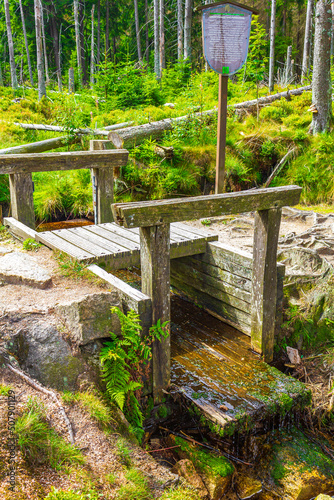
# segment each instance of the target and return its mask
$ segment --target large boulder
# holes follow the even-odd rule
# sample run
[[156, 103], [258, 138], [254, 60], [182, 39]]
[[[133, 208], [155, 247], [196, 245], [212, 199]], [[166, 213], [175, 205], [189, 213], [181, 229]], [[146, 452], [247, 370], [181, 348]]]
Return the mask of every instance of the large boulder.
[[51, 285], [52, 281], [52, 277], [47, 270], [38, 264], [35, 258], [20, 252], [12, 252], [0, 257], [0, 280], [1, 280], [7, 283], [16, 284], [22, 284], [37, 288], [44, 289]]
[[197, 490], [197, 493], [200, 498], [208, 498], [208, 492], [205, 486], [201, 477], [197, 472], [192, 462], [188, 459], [184, 459], [179, 461], [175, 464], [173, 468], [173, 472], [186, 479], [187, 482]]
[[119, 319], [116, 314], [111, 314], [111, 307], [116, 306], [122, 308], [120, 300], [117, 291], [103, 292], [91, 294], [79, 299], [64, 304], [60, 304], [55, 308], [55, 312], [64, 324], [72, 341], [80, 345], [84, 345], [98, 339], [103, 339], [109, 337], [110, 332], [117, 334], [121, 332]]

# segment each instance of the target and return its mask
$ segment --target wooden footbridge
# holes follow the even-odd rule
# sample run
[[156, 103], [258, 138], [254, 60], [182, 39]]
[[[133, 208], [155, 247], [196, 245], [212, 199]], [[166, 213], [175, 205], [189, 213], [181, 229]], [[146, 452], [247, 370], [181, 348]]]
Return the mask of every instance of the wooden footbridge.
[[[106, 150], [106, 141], [92, 141], [90, 152], [0, 156], [0, 173], [10, 174], [11, 206], [12, 216], [3, 220], [11, 232], [22, 239], [31, 237], [51, 248], [64, 252], [77, 260], [89, 263], [89, 269], [119, 291], [124, 309], [133, 308], [140, 316], [144, 332], [159, 320], [170, 322], [172, 334], [162, 342], [155, 342], [153, 347], [152, 390], [156, 401], [160, 401], [171, 382], [210, 420], [222, 427], [233, 426], [241, 415], [259, 415], [276, 405], [278, 409], [284, 397], [292, 398], [296, 406], [306, 398], [306, 391], [302, 384], [282, 374], [265, 363], [272, 361], [275, 333], [280, 327], [284, 266], [277, 265], [277, 247], [282, 207], [297, 204], [302, 190], [297, 185], [189, 198], [113, 204], [113, 171], [126, 164], [128, 153], [124, 150]], [[85, 227], [39, 233], [35, 231], [34, 224], [32, 171], [92, 168], [96, 225]], [[194, 219], [255, 211], [255, 226], [253, 254], [238, 251], [219, 242], [217, 236], [208, 231], [195, 229], [183, 222]], [[182, 306], [176, 303], [171, 322], [170, 284], [208, 312], [210, 316], [195, 320], [189, 305], [183, 301]], [[139, 264], [141, 268], [141, 292], [110, 273]]]

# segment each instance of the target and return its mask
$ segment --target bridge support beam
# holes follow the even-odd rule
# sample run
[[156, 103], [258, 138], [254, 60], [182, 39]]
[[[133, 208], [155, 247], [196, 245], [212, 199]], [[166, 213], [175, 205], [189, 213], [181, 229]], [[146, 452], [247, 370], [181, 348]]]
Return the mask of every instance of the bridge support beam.
[[[159, 319], [162, 323], [170, 320], [170, 224], [163, 224], [158, 226], [140, 227], [141, 262], [142, 292], [152, 298], [152, 321], [154, 326]], [[156, 340], [153, 345], [153, 394], [155, 402], [161, 402], [163, 395], [163, 390], [169, 386], [170, 382], [170, 336], [160, 342]]]
[[32, 174], [30, 173], [14, 173], [9, 175], [11, 213], [12, 217], [24, 224], [30, 228], [35, 229], [35, 218], [33, 198], [33, 189]]
[[262, 354], [263, 358], [266, 362], [272, 361], [273, 357], [277, 295], [277, 249], [281, 217], [281, 209], [274, 209], [256, 211], [255, 220], [253, 255], [252, 288], [251, 313], [251, 340], [253, 349]]

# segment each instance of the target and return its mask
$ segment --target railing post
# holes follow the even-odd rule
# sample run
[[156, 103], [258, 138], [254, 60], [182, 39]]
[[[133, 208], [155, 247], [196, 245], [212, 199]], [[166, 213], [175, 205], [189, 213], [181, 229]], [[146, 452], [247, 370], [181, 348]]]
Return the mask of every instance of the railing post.
[[33, 197], [33, 190], [32, 173], [16, 173], [9, 175], [10, 194], [11, 206], [11, 213], [12, 217], [29, 227], [35, 230], [35, 219]]
[[252, 289], [251, 312], [251, 340], [253, 349], [261, 354], [266, 362], [272, 361], [274, 341], [277, 291], [277, 249], [281, 216], [281, 209], [270, 209], [256, 212], [255, 219], [253, 254]]
[[[94, 168], [92, 170], [93, 193], [94, 207], [94, 214], [95, 224], [99, 224], [114, 221], [111, 209], [111, 205], [113, 202], [113, 188], [114, 170], [112, 166], [111, 168], [100, 168], [102, 169]], [[112, 144], [110, 141], [102, 140], [90, 140], [90, 151], [112, 149]]]
[[[170, 320], [170, 223], [157, 226], [145, 227], [140, 227], [140, 245], [142, 288], [142, 292], [152, 298], [152, 321], [154, 326], [159, 319], [162, 323]], [[156, 340], [153, 345], [153, 394], [155, 402], [161, 402], [163, 395], [163, 389], [166, 389], [170, 383], [170, 336], [160, 342]]]

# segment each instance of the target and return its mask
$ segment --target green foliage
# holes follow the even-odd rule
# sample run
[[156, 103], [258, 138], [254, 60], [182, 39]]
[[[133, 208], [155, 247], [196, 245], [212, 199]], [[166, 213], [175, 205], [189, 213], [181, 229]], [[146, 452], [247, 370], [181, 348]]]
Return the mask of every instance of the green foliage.
[[185, 486], [180, 486], [178, 487], [169, 489], [164, 491], [164, 492], [160, 498], [160, 500], [199, 500], [199, 496], [196, 490], [190, 488]]
[[62, 396], [63, 401], [66, 403], [78, 402], [89, 414], [92, 418], [98, 422], [101, 426], [105, 428], [113, 421], [111, 409], [106, 405], [102, 398], [95, 394], [91, 392], [84, 392], [72, 393], [68, 391], [65, 391]]
[[112, 307], [111, 312], [117, 315], [120, 321], [122, 335], [120, 338], [111, 332], [111, 342], [106, 342], [105, 347], [101, 349], [100, 356], [102, 368], [102, 376], [106, 384], [107, 392], [112, 402], [116, 403], [124, 413], [139, 438], [143, 433], [142, 425], [143, 421], [143, 414], [138, 399], [143, 386], [142, 377], [147, 370], [148, 364], [152, 357], [152, 353], [151, 346], [154, 339], [160, 340], [168, 336], [167, 323], [161, 324], [160, 319], [155, 326], [150, 329], [150, 334], [147, 338], [142, 338], [140, 320], [138, 314], [131, 310], [125, 315], [116, 307]]
[[258, 82], [263, 80], [268, 67], [268, 62], [269, 60], [267, 54], [268, 44], [266, 31], [263, 25], [259, 23], [259, 16], [253, 16], [252, 21], [250, 39], [250, 46], [247, 59], [246, 74], [252, 81]]
[[51, 492], [43, 500], [97, 500], [101, 498], [99, 493], [95, 490], [91, 490], [84, 492], [75, 491], [71, 490], [59, 490], [54, 487], [53, 486]]
[[0, 384], [0, 396], [7, 396], [9, 395], [9, 391], [13, 390], [14, 389], [10, 386], [7, 386], [3, 384]]
[[25, 240], [22, 245], [23, 245], [23, 249], [27, 251], [33, 251], [37, 252], [40, 249], [42, 245], [38, 242], [31, 238], [29, 238]]
[[123, 437], [122, 437], [118, 439], [117, 444], [117, 454], [123, 465], [129, 468], [131, 466], [132, 462], [131, 457], [131, 453], [126, 442]]
[[137, 469], [132, 468], [127, 471], [125, 478], [128, 482], [117, 491], [116, 500], [149, 500], [154, 498], [150, 491], [147, 478]]
[[61, 469], [64, 465], [77, 464], [83, 464], [85, 461], [83, 456], [77, 448], [68, 443], [51, 428], [47, 422], [45, 409], [42, 403], [36, 398], [29, 400], [21, 416], [18, 417], [15, 424], [15, 431], [18, 441], [18, 445], [26, 459], [31, 464], [47, 464], [57, 470]]
[[80, 262], [72, 258], [66, 254], [62, 252], [55, 252], [55, 257], [58, 263], [59, 268], [61, 272], [64, 276], [72, 278], [78, 280], [84, 278], [91, 280], [91, 273], [87, 269], [87, 264], [80, 263]]

